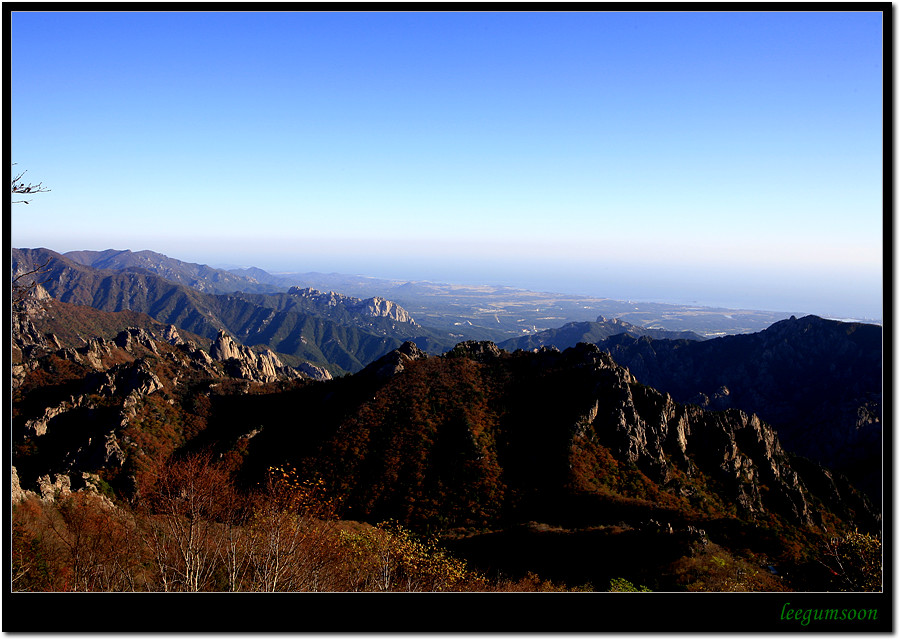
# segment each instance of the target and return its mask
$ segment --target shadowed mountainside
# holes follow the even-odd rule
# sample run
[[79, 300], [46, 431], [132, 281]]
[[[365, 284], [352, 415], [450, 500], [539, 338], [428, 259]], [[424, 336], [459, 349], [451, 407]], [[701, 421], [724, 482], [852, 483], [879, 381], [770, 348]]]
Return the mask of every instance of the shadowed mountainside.
[[[637, 577], [646, 581], [663, 565], [682, 561], [709, 543], [743, 558], [765, 558], [809, 578], [818, 570], [803, 564], [801, 549], [813, 545], [823, 530], [848, 526], [877, 532], [881, 520], [866, 499], [841, 478], [820, 466], [787, 454], [772, 427], [755, 416], [735, 409], [719, 412], [676, 403], [670, 396], [643, 385], [594, 345], [582, 344], [564, 351], [504, 353], [491, 343], [468, 342], [441, 356], [427, 356], [410, 342], [351, 377], [293, 391], [282, 398], [227, 398], [209, 429], [194, 445], [227, 451], [247, 421], [254, 418], [259, 433], [245, 446], [243, 472], [250, 483], [271, 465], [297, 466], [305, 475], [321, 478], [335, 495], [342, 495], [347, 517], [372, 522], [391, 518], [421, 530], [441, 531], [462, 553], [471, 553], [496, 570], [526, 569], [529, 544], [547, 545], [544, 570], [561, 580], [584, 580], [585, 562], [567, 565], [555, 548], [569, 544], [576, 532], [600, 553], [658, 548], [662, 555], [631, 561]], [[502, 554], [480, 555], [503, 536], [525, 531], [516, 539], [525, 544], [514, 562], [504, 563]], [[559, 534], [526, 525], [542, 522]], [[655, 586], [672, 584], [655, 577]]]
[[665, 339], [704, 340], [705, 337], [691, 331], [671, 331], [660, 329], [651, 329], [634, 325], [619, 319], [609, 320], [601, 316], [594, 322], [578, 322], [568, 323], [558, 328], [550, 329], [533, 334], [512, 339], [499, 343], [498, 347], [508, 351], [519, 349], [531, 350], [545, 346], [552, 346], [562, 350], [582, 342], [597, 343], [614, 335], [626, 333], [636, 336], [646, 336], [656, 339]]
[[[489, 342], [463, 342], [442, 356], [429, 356], [409, 341], [351, 376], [320, 382], [267, 374], [266, 363], [220, 333], [205, 354], [169, 327], [126, 330], [110, 340], [90, 339], [80, 348], [60, 348], [59, 341], [23, 323], [19, 346], [22, 354], [13, 401], [14, 459], [23, 488], [51, 494], [60, 486], [105, 486], [127, 497], [147, 465], [178, 452], [211, 450], [233, 467], [244, 487], [254, 487], [272, 466], [293, 466], [343, 499], [345, 517], [370, 522], [393, 518], [417, 530], [438, 532], [457, 551], [488, 570], [520, 573], [537, 568], [560, 581], [603, 581], [622, 574], [658, 588], [716, 588], [705, 577], [720, 561], [755, 576], [744, 587], [776, 590], [826, 584], [829, 578], [803, 554], [817, 554], [824, 530], [879, 530], [880, 517], [842, 478], [813, 463], [790, 457], [769, 425], [743, 410], [711, 411], [682, 403], [645, 385], [593, 344], [509, 354]], [[775, 564], [788, 578], [776, 579], [765, 567]], [[597, 562], [585, 562], [581, 551], [593, 547]]]
[[711, 409], [737, 408], [757, 414], [775, 427], [786, 449], [812, 459], [847, 475], [862, 489], [879, 501], [883, 481], [882, 450], [882, 421], [883, 329], [877, 325], [841, 322], [809, 316], [781, 321], [758, 333], [717, 338], [701, 342], [661, 340], [619, 334], [597, 344], [643, 383], [671, 394], [677, 401], [695, 403]]

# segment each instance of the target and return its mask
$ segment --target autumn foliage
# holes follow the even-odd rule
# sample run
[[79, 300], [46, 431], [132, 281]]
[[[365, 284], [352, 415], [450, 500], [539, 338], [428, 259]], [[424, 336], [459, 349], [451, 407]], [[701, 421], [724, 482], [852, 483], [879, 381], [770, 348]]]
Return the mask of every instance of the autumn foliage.
[[17, 591], [478, 591], [556, 590], [562, 588], [532, 576], [521, 580], [487, 579], [447, 553], [434, 539], [422, 539], [398, 523], [388, 521], [374, 526], [338, 518], [338, 501], [328, 495], [321, 480], [302, 478], [290, 467], [271, 468], [266, 481], [250, 491], [238, 491], [224, 466], [206, 454], [194, 454], [156, 466], [155, 475], [132, 505], [114, 502], [93, 492], [76, 492], [48, 501], [33, 496], [13, 506], [12, 588]]

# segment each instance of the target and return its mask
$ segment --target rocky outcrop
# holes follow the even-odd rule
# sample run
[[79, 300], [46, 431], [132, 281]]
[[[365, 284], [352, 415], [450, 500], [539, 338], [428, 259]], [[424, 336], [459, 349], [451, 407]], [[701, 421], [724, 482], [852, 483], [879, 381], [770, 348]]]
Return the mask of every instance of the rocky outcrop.
[[395, 321], [405, 323], [416, 324], [410, 314], [404, 309], [395, 303], [377, 296], [362, 301], [355, 305], [349, 305], [350, 308], [356, 310], [364, 316], [388, 318]]
[[13, 387], [17, 386], [26, 371], [27, 361], [53, 350], [59, 349], [60, 345], [55, 336], [43, 334], [36, 327], [32, 319], [46, 315], [45, 302], [49, 298], [49, 294], [39, 284], [35, 284], [26, 297], [13, 307], [10, 330], [13, 361]]
[[[82, 446], [78, 448], [71, 457], [72, 462], [71, 466], [75, 469], [99, 469], [121, 467], [125, 464], [126, 456], [118, 441], [115, 430], [111, 430], [96, 437], [88, 437]], [[122, 422], [127, 423], [127, 417]]]
[[11, 502], [14, 504], [20, 502], [36, 495], [33, 491], [25, 490], [21, 487], [18, 474], [15, 466], [12, 466], [11, 471], [11, 481], [10, 486]]
[[210, 356], [215, 360], [222, 361], [230, 359], [235, 359], [239, 360], [245, 357], [251, 357], [255, 354], [245, 347], [243, 352], [240, 346], [224, 331], [220, 331], [210, 348]]
[[704, 337], [692, 331], [674, 331], [647, 328], [629, 323], [618, 318], [610, 320], [601, 315], [595, 322], [569, 322], [558, 328], [553, 328], [514, 338], [501, 342], [499, 347], [509, 351], [519, 349], [532, 350], [545, 346], [551, 346], [563, 349], [574, 346], [581, 342], [597, 343], [612, 336], [628, 333], [633, 336], [647, 336], [655, 339], [686, 340], [703, 341]]
[[[116, 345], [131, 352], [135, 352], [135, 347], [139, 346], [144, 348], [155, 354], [159, 353], [155, 340], [145, 329], [132, 327], [124, 330], [118, 334], [114, 340]], [[167, 328], [167, 335], [170, 333]], [[174, 329], [174, 327], [169, 327], [169, 329]]]
[[39, 498], [45, 502], [55, 502], [61, 498], [65, 498], [75, 493], [89, 493], [99, 497], [110, 508], [115, 508], [114, 503], [106, 496], [101, 493], [102, 482], [98, 474], [83, 472], [76, 475], [74, 484], [71, 476], [66, 474], [52, 474], [52, 480], [50, 474], [42, 475], [37, 481], [36, 487], [38, 491], [25, 490], [21, 487], [16, 467], [12, 466], [11, 471], [10, 498], [13, 505], [32, 498]]
[[54, 501], [58, 498], [64, 498], [72, 493], [71, 480], [68, 475], [60, 474], [54, 474], [53, 479], [51, 479], [50, 474], [39, 477], [38, 482], [38, 486], [41, 498], [46, 501]]
[[373, 377], [378, 380], [386, 380], [398, 374], [403, 371], [408, 363], [412, 361], [423, 359], [428, 357], [426, 353], [419, 349], [414, 343], [407, 341], [398, 348], [386, 354], [377, 360], [371, 363], [358, 374], [362, 377]]
[[[360, 518], [372, 515], [367, 509], [407, 504], [405, 490], [446, 517], [460, 526], [489, 522], [487, 514], [513, 510], [517, 518], [532, 519], [586, 495], [578, 514], [568, 513], [586, 525], [619, 522], [601, 509], [592, 514], [587, 505], [619, 501], [641, 514], [682, 507], [681, 519], [697, 518], [697, 512], [763, 522], [771, 515], [801, 528], [824, 524], [829, 513], [872, 531], [879, 520], [863, 498], [813, 463], [795, 467], [793, 457], [784, 450], [773, 427], [756, 415], [736, 409], [713, 411], [675, 401], [672, 396], [646, 386], [596, 345], [583, 343], [569, 349], [508, 353], [489, 342], [463, 342], [442, 357], [427, 357], [410, 342], [376, 361], [353, 378], [360, 387], [343, 399], [330, 393], [329, 406], [351, 407], [364, 398], [358, 413], [352, 408], [341, 409], [352, 416], [335, 429], [335, 440], [315, 451], [335, 453], [310, 463], [310, 472], [332, 469], [366, 469], [366, 480], [337, 479]], [[478, 515], [454, 505], [455, 497], [479, 492]], [[424, 505], [421, 514], [408, 515], [406, 511], [377, 511], [377, 517], [436, 518]], [[407, 461], [398, 471], [397, 460]], [[378, 380], [370, 387], [367, 378]]]
[[279, 379], [295, 379], [303, 376], [319, 380], [331, 379], [330, 374], [324, 369], [308, 364], [300, 369], [285, 365], [275, 353], [268, 348], [258, 352], [238, 343], [225, 332], [221, 330], [210, 348], [210, 355], [212, 359], [223, 362], [229, 375], [242, 379], [260, 382], [272, 382]]
[[49, 422], [55, 418], [83, 405], [85, 396], [79, 395], [77, 396], [70, 396], [71, 399], [65, 400], [58, 404], [44, 408], [42, 414], [36, 417], [29, 419], [24, 422], [24, 434], [29, 437], [37, 437], [42, 436], [47, 433]]
[[462, 342], [446, 353], [444, 357], [463, 357], [475, 360], [479, 362], [485, 362], [493, 360], [500, 356], [501, 351], [496, 344], [490, 341], [478, 341], [472, 340]]
[[[534, 354], [550, 370], [579, 371], [566, 388], [554, 376], [547, 379], [548, 391], [552, 389], [560, 405], [587, 406], [574, 418], [569, 449], [582, 450], [598, 444], [609, 450], [616, 459], [635, 465], [653, 482], [665, 486], [677, 476], [701, 473], [710, 477], [727, 492], [727, 498], [748, 515], [773, 510], [797, 523], [812, 524], [812, 510], [805, 497], [805, 489], [780, 445], [773, 429], [757, 417], [740, 411], [710, 412], [695, 406], [678, 404], [669, 395], [641, 385], [629, 371], [621, 367], [595, 345], [583, 343], [559, 353]], [[764, 486], [769, 488], [765, 498], [759, 489]]]
[[[202, 428], [207, 415], [193, 416], [197, 388], [231, 378], [261, 382], [307, 377], [324, 381], [332, 377], [326, 370], [307, 364], [298, 369], [285, 365], [274, 351], [267, 349], [257, 352], [239, 344], [222, 332], [211, 347], [218, 360], [189, 340], [185, 340], [174, 326], [126, 327], [111, 339], [88, 337], [77, 346], [60, 347], [60, 342], [54, 335], [37, 331], [28, 314], [21, 314], [19, 344], [25, 348], [22, 359], [13, 370], [13, 383], [18, 391], [14, 405], [12, 429], [17, 466], [16, 495], [21, 499], [23, 487], [46, 498], [82, 486], [81, 474], [107, 470], [115, 476], [126, 466], [130, 455], [142, 452], [148, 440], [135, 436], [135, 430], [166, 433], [164, 437], [176, 442], [184, 420], [194, 429]], [[98, 326], [108, 326], [120, 318], [101, 317], [95, 313], [83, 316], [75, 315], [77, 327], [99, 318]], [[119, 480], [119, 487], [134, 485], [127, 469]], [[74, 343], [71, 331], [65, 343]], [[60, 306], [63, 318], [68, 309]]]
[[759, 333], [724, 337], [700, 342], [657, 340], [620, 334], [599, 344], [643, 383], [671, 394], [677, 400], [716, 410], [735, 408], [758, 415], [776, 428], [786, 450], [812, 459], [847, 475], [877, 500], [881, 493], [882, 409], [882, 328], [876, 325], [840, 322], [809, 316], [781, 321]]
[[294, 368], [305, 376], [313, 380], [319, 381], [332, 380], [332, 375], [325, 369], [307, 362], [302, 362]]
[[163, 335], [163, 339], [170, 344], [177, 346], [184, 344], [184, 340], [180, 334], [177, 328], [173, 325], [168, 325], [165, 330]]
[[666, 487], [679, 472], [691, 475], [700, 472], [714, 480], [745, 515], [773, 511], [800, 525], [823, 524], [822, 513], [814, 507], [813, 498], [833, 512], [869, 527], [876, 525], [877, 514], [865, 498], [815, 463], [794, 464], [796, 459], [784, 450], [774, 428], [756, 415], [739, 410], [711, 411], [675, 402], [672, 396], [640, 384], [629, 372], [594, 351], [595, 345], [579, 345], [581, 360], [591, 362], [602, 382], [598, 382], [599, 397], [574, 430], [577, 438], [593, 440], [608, 447], [616, 457], [635, 464], [654, 482]]
[[357, 314], [364, 317], [385, 318], [398, 322], [416, 325], [415, 321], [407, 311], [392, 301], [377, 296], [366, 299], [361, 299], [332, 292], [322, 292], [312, 288], [291, 287], [288, 291], [287, 295], [306, 299], [324, 307], [342, 307], [352, 314]]

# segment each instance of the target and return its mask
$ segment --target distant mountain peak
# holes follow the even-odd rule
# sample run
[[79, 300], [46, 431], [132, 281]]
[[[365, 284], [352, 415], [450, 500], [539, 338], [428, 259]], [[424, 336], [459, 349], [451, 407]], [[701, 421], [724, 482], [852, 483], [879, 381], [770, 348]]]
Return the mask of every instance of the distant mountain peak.
[[342, 305], [348, 309], [364, 316], [375, 317], [384, 317], [395, 321], [417, 325], [415, 321], [407, 311], [395, 303], [379, 296], [363, 299], [348, 296], [331, 291], [323, 292], [310, 287], [302, 287], [294, 286], [287, 290], [288, 295], [310, 299], [322, 304], [326, 304], [330, 306]]
[[152, 273], [172, 282], [185, 285], [206, 293], [220, 294], [241, 291], [264, 293], [274, 292], [279, 289], [271, 284], [262, 283], [251, 274], [245, 275], [219, 269], [215, 269], [207, 265], [186, 262], [149, 250], [134, 251], [129, 250], [108, 249], [101, 251], [73, 251], [62, 254], [68, 259], [83, 266], [125, 272], [140, 270]]

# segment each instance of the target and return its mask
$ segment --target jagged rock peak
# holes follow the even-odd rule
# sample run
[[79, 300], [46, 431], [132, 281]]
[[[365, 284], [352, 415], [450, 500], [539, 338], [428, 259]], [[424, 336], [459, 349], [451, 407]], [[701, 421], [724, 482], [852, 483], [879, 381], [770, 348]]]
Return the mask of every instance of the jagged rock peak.
[[21, 486], [15, 465], [11, 469], [11, 482], [10, 486], [11, 502], [15, 504], [35, 495], [35, 492], [24, 490]]
[[429, 356], [410, 341], [406, 341], [399, 347], [386, 354], [363, 369], [358, 375], [367, 376], [373, 376], [378, 379], [386, 379], [398, 374], [404, 370], [406, 364], [415, 360], [425, 359]]
[[305, 363], [299, 367], [291, 367], [284, 364], [275, 352], [270, 349], [264, 349], [260, 354], [244, 345], [239, 344], [223, 330], [220, 330], [215, 341], [210, 346], [211, 359], [226, 363], [226, 372], [235, 377], [261, 382], [272, 382], [280, 378], [292, 379], [304, 376], [317, 380], [324, 380], [331, 379], [331, 375], [324, 369]]
[[579, 342], [579, 343], [562, 351], [562, 356], [571, 359], [577, 364], [586, 365], [596, 367], [621, 369], [627, 372], [627, 368], [622, 367], [615, 362], [609, 352], [601, 349], [595, 343]]
[[332, 375], [325, 369], [307, 362], [303, 362], [294, 368], [302, 374], [314, 380], [321, 381], [332, 380]]
[[398, 322], [416, 324], [410, 314], [404, 309], [392, 301], [377, 296], [361, 301], [361, 312], [365, 315], [376, 317], [384, 317], [392, 319]]
[[210, 354], [213, 359], [221, 361], [227, 360], [232, 358], [241, 359], [242, 354], [240, 348], [231, 337], [224, 330], [220, 330], [215, 340], [210, 347]]
[[481, 362], [485, 362], [500, 357], [503, 352], [493, 341], [482, 341], [470, 340], [459, 343], [452, 349], [445, 354], [446, 357], [466, 357]]
[[181, 336], [176, 326], [171, 324], [166, 327], [164, 332], [163, 337], [166, 341], [175, 346], [177, 346], [184, 343], [184, 340]]
[[130, 327], [120, 332], [114, 339], [114, 343], [118, 346], [128, 351], [132, 350], [135, 344], [139, 345], [148, 349], [155, 353], [159, 353], [154, 340], [148, 332], [142, 328], [134, 327]]
[[369, 317], [382, 317], [405, 323], [417, 324], [408, 312], [394, 302], [378, 296], [366, 299], [362, 299], [344, 295], [332, 291], [325, 293], [312, 288], [292, 287], [286, 292], [290, 295], [310, 299], [318, 303], [333, 307], [341, 305], [350, 311]]
[[333, 292], [323, 292], [311, 287], [303, 287], [295, 286], [288, 289], [287, 294], [294, 296], [313, 299], [333, 305], [337, 304], [339, 300], [347, 297]]
[[423, 351], [412, 341], [406, 341], [401, 346], [396, 349], [397, 352], [413, 360], [428, 358], [427, 354]]

